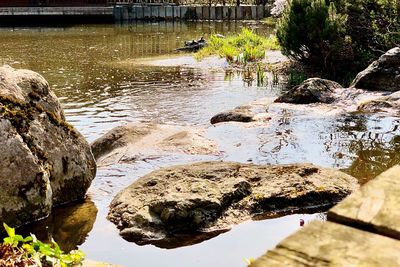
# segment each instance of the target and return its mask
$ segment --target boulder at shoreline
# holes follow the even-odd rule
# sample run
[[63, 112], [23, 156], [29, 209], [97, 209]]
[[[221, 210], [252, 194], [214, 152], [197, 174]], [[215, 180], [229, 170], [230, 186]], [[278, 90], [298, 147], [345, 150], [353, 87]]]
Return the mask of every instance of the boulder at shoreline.
[[2, 156], [0, 163], [0, 222], [5, 222], [11, 226], [16, 227], [47, 217], [53, 207], [84, 198], [87, 190], [96, 174], [96, 164], [89, 145], [83, 136], [72, 126], [65, 121], [65, 117], [56, 95], [51, 91], [47, 82], [43, 77], [32, 71], [14, 69], [8, 66], [2, 66], [0, 70], [0, 152]]

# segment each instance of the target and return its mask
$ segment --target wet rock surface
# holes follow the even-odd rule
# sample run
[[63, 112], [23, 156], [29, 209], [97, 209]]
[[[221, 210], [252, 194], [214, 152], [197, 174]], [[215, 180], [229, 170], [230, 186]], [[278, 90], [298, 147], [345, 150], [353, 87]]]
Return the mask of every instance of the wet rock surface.
[[342, 91], [342, 86], [339, 84], [333, 81], [317, 78], [310, 78], [305, 81], [300, 85], [293, 88], [275, 100], [276, 103], [282, 103], [303, 104], [320, 103], [324, 103], [329, 104], [334, 102], [337, 98], [338, 91]]
[[169, 167], [155, 171], [141, 178], [119, 193], [111, 203], [108, 218], [119, 227], [121, 236], [127, 240], [142, 244], [150, 243], [160, 246], [176, 247], [195, 243], [214, 236], [219, 233], [228, 230], [231, 226], [261, 215], [265, 218], [278, 216], [294, 212], [303, 212], [319, 210], [324, 210], [342, 199], [359, 186], [356, 179], [339, 171], [319, 167], [309, 164], [303, 164], [268, 166], [215, 161], [217, 162], [205, 162]]
[[151, 158], [160, 157], [173, 154], [196, 155], [216, 155], [220, 153], [215, 142], [210, 140], [205, 137], [205, 130], [200, 128], [171, 125], [166, 125], [150, 123], [133, 123], [117, 127], [111, 130], [103, 136], [93, 142], [91, 146], [98, 163], [102, 165], [106, 165], [118, 163], [132, 163], [139, 160], [147, 160]]
[[352, 87], [369, 90], [388, 91], [396, 91], [400, 90], [400, 47], [396, 47], [383, 54], [379, 59], [375, 61], [363, 71], [358, 74], [353, 82], [351, 86]]
[[392, 112], [394, 111], [398, 113], [400, 112], [400, 91], [399, 91], [386, 96], [376, 98], [365, 102], [360, 104], [358, 107], [359, 112], [360, 111], [371, 112], [380, 112], [385, 111]]
[[244, 106], [237, 108], [219, 113], [213, 116], [210, 121], [211, 124], [215, 124], [223, 122], [235, 121], [240, 122], [250, 122], [254, 121], [254, 114], [250, 111], [250, 107]]
[[96, 172], [96, 165], [89, 145], [80, 133], [65, 121], [64, 114], [57, 98], [44, 78], [35, 72], [24, 70], [17, 70], [4, 65], [0, 70], [0, 152], [2, 156], [0, 163], [0, 221], [15, 226], [19, 226], [49, 216], [52, 207], [67, 203], [84, 198], [87, 191]]

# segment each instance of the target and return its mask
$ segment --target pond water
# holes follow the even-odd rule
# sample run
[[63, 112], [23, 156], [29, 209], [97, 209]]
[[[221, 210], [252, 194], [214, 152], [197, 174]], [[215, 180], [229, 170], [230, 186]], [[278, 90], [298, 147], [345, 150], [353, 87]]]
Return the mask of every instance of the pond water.
[[[379, 114], [369, 115], [354, 113], [343, 114], [313, 107], [313, 113], [304, 108], [283, 106], [270, 108], [273, 116], [266, 127], [245, 128], [229, 125], [209, 128], [208, 135], [221, 140], [223, 155], [219, 157], [179, 157], [173, 156], [148, 162], [140, 162], [132, 166], [122, 165], [99, 168], [97, 176], [88, 193], [88, 201], [57, 209], [50, 218], [29, 228], [43, 238], [53, 237], [66, 250], [81, 248], [89, 258], [129, 266], [215, 266], [226, 267], [245, 266], [244, 258], [257, 257], [299, 228], [299, 220], [324, 220], [324, 214], [291, 215], [280, 218], [245, 223], [235, 227], [230, 231], [198, 244], [169, 250], [150, 246], [140, 246], [125, 241], [119, 237], [117, 229], [106, 218], [109, 203], [118, 192], [139, 177], [159, 167], [185, 162], [207, 159], [218, 159], [269, 164], [282, 163], [310, 162], [322, 166], [339, 168], [359, 178], [361, 183], [371, 179], [394, 164], [400, 163], [400, 117]], [[115, 126], [130, 122], [148, 121], [160, 123], [209, 127], [209, 118], [216, 113], [261, 98], [275, 98], [280, 92], [279, 87], [269, 86], [261, 87], [243, 82], [241, 76], [229, 75], [222, 71], [180, 66], [157, 66], [122, 65], [118, 62], [171, 54], [185, 40], [196, 39], [214, 32], [226, 34], [240, 30], [244, 26], [249, 26], [259, 33], [270, 34], [272, 29], [259, 24], [225, 23], [139, 23], [128, 25], [91, 25], [50, 28], [0, 28], [0, 64], [8, 64], [16, 68], [27, 68], [39, 72], [47, 79], [61, 101], [68, 120], [91, 142]]]

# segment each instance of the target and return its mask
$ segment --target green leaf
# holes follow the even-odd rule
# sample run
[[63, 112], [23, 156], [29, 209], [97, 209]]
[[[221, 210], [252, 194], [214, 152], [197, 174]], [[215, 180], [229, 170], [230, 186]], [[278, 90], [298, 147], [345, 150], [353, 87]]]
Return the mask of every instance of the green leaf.
[[4, 227], [9, 237], [14, 237], [15, 235], [15, 229], [10, 227], [5, 223], [3, 223], [3, 227]]

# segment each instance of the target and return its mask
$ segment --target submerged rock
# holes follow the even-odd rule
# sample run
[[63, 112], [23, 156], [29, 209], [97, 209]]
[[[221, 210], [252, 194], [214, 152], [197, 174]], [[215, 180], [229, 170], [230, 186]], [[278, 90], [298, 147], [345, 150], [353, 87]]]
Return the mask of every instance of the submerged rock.
[[217, 145], [212, 141], [204, 137], [204, 130], [192, 127], [172, 125], [166, 125], [147, 123], [133, 123], [117, 127], [111, 130], [103, 136], [93, 142], [91, 146], [94, 154], [99, 164], [130, 163], [139, 160], [147, 160], [148, 157], [159, 157], [163, 155], [170, 155], [174, 153], [192, 155], [216, 155], [220, 153], [217, 148]]
[[[119, 227], [121, 236], [127, 240], [142, 244], [150, 243], [161, 246], [170, 243], [169, 247], [189, 244], [188, 236], [192, 236], [194, 242], [199, 242], [205, 238], [198, 238], [199, 233], [212, 233], [225, 231], [235, 224], [245, 221], [260, 215], [273, 217], [293, 212], [305, 212], [317, 209], [324, 210], [341, 200], [359, 186], [356, 179], [339, 171], [324, 168], [320, 168], [310, 164], [303, 164], [272, 166], [265, 166], [227, 162], [203, 162], [199, 163], [169, 167], [155, 171], [141, 178], [118, 194], [111, 204], [108, 218]], [[180, 235], [184, 236], [183, 240], [179, 240]]]
[[248, 107], [239, 107], [232, 110], [222, 112], [215, 115], [210, 120], [211, 124], [217, 124], [217, 123], [233, 121], [240, 122], [252, 122], [254, 117], [254, 114], [250, 111]]
[[372, 63], [368, 68], [358, 74], [355, 79], [352, 83], [351, 87], [362, 89], [370, 90], [387, 91], [396, 91], [400, 90], [400, 47], [397, 47], [390, 50], [384, 54], [377, 60]]
[[298, 86], [295, 87], [281, 96], [274, 101], [277, 103], [285, 103], [302, 104], [321, 103], [325, 103], [329, 104], [335, 101], [336, 97], [337, 91], [343, 87], [341, 85], [333, 81], [317, 78], [308, 79]]
[[64, 114], [57, 98], [44, 78], [35, 72], [24, 70], [17, 70], [4, 65], [0, 70], [0, 152], [2, 156], [0, 163], [0, 222], [5, 222], [15, 227], [49, 216], [52, 207], [84, 198], [87, 191], [96, 172], [96, 165], [89, 145], [80, 133], [65, 121]]
[[386, 96], [385, 96], [370, 100], [360, 104], [358, 107], [359, 112], [360, 111], [374, 112], [385, 111], [391, 111], [400, 112], [400, 91], [399, 91]]

